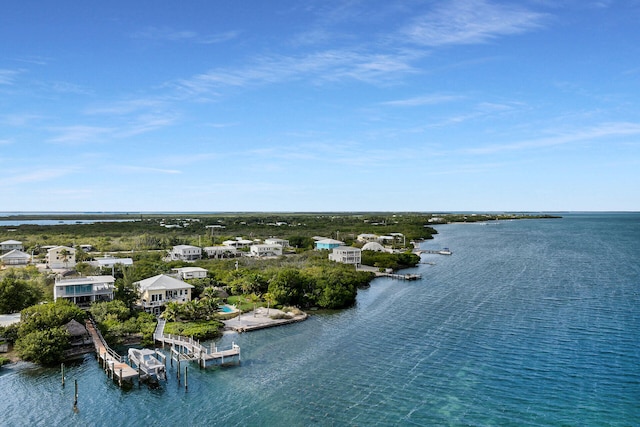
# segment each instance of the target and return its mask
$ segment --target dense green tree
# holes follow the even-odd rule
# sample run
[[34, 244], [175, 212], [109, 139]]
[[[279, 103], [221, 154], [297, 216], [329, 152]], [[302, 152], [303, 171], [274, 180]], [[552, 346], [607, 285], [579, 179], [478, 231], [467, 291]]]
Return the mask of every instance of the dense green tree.
[[132, 267], [128, 267], [123, 270], [123, 277], [119, 279], [116, 279], [115, 286], [115, 299], [121, 301], [131, 310], [133, 310], [139, 297], [138, 289], [134, 283], [134, 273]]
[[64, 325], [73, 319], [81, 323], [86, 319], [86, 313], [74, 304], [64, 299], [59, 299], [55, 302], [51, 302], [32, 306], [21, 311], [21, 320], [19, 328], [19, 337], [21, 338], [34, 331], [42, 331], [59, 327]]
[[37, 286], [24, 279], [19, 279], [15, 273], [11, 272], [2, 277], [0, 281], [0, 313], [12, 313], [17, 312], [40, 301], [43, 297], [43, 291]]
[[63, 326], [40, 330], [35, 330], [18, 339], [16, 342], [15, 348], [18, 354], [22, 359], [45, 365], [52, 365], [60, 362], [63, 358], [64, 352], [69, 346], [69, 335], [67, 331]]
[[124, 321], [131, 317], [131, 310], [123, 301], [117, 300], [106, 302], [100, 302], [92, 304], [89, 310], [94, 320], [98, 323], [100, 323], [110, 317], [114, 318], [120, 321]]
[[283, 268], [277, 272], [275, 276], [269, 281], [268, 291], [278, 303], [285, 305], [299, 305], [303, 302], [303, 298], [305, 285], [305, 281], [299, 270], [292, 268]]

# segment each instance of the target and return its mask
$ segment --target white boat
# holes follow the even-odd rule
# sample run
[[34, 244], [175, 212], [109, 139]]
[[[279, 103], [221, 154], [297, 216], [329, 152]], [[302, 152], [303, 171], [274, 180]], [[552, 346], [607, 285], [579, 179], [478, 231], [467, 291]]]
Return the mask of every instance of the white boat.
[[445, 255], [452, 255], [452, 251], [448, 248], [443, 248], [442, 250], [438, 251], [438, 254]]
[[156, 351], [148, 349], [140, 349], [130, 348], [128, 351], [128, 357], [130, 362], [134, 364], [136, 368], [140, 370], [141, 379], [155, 381], [166, 380], [166, 368], [164, 363], [159, 360], [160, 354]]

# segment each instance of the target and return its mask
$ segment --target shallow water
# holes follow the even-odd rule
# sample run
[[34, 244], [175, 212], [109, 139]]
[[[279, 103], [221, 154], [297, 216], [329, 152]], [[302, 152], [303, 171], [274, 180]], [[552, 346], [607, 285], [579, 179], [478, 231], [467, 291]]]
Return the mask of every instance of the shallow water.
[[[226, 334], [217, 345], [222, 348], [236, 341], [243, 348], [241, 366], [202, 371], [193, 365], [189, 368], [189, 391], [175, 379], [175, 368], [170, 368], [170, 381], [155, 391], [144, 386], [122, 391], [103, 374], [93, 356], [67, 369], [66, 387], [61, 386], [59, 369], [38, 368], [24, 362], [0, 370], [0, 388], [3, 392], [0, 415], [3, 425], [100, 425], [119, 426], [142, 425], [288, 425], [295, 426], [318, 425], [501, 425], [512, 426], [569, 425], [640, 425], [640, 214], [571, 214], [560, 220], [533, 220], [478, 224], [455, 224], [440, 226], [436, 239], [422, 244], [427, 249], [452, 248], [453, 256], [422, 255], [429, 263], [407, 271], [422, 273], [421, 281], [375, 280], [370, 288], [359, 292], [356, 307], [335, 313], [314, 315], [306, 322], [242, 334]], [[73, 411], [73, 382], [77, 378], [79, 386], [78, 412]]]

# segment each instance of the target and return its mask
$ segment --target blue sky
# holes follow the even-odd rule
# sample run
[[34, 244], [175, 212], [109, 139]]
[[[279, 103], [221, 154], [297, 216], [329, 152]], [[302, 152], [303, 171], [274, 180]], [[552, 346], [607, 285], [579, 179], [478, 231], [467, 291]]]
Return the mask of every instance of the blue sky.
[[543, 0], [517, 1], [471, 0], [432, 1], [314, 0], [181, 1], [35, 2], [4, 2], [0, 16], [0, 159], [0, 211], [463, 211], [640, 210], [640, 1]]

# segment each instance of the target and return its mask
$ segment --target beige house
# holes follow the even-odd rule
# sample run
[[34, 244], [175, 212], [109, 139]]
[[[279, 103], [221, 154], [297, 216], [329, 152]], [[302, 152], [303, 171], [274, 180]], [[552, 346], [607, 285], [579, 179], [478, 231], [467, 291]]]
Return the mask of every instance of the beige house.
[[64, 246], [57, 246], [52, 248], [47, 251], [46, 260], [47, 266], [52, 269], [66, 269], [75, 267], [76, 263], [76, 249]]
[[191, 300], [191, 290], [193, 286], [181, 280], [162, 274], [133, 283], [138, 287], [140, 298], [138, 304], [146, 311], [158, 315], [162, 312], [165, 304], [169, 302], [185, 303]]

